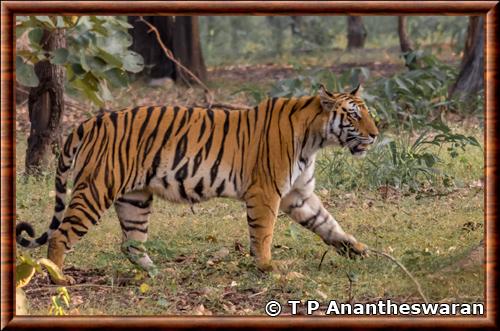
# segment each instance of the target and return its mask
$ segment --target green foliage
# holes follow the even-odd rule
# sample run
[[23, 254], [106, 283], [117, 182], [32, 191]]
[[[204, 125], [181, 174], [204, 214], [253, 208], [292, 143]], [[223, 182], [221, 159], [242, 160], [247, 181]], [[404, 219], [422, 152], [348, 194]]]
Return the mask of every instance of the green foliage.
[[69, 307], [69, 303], [70, 297], [68, 292], [66, 288], [64, 287], [58, 287], [57, 290], [57, 295], [51, 297], [51, 301], [52, 305], [49, 309], [49, 314], [54, 315], [62, 316], [67, 314], [68, 313], [64, 310]]
[[454, 177], [445, 165], [444, 156], [441, 150], [445, 148], [449, 157], [453, 159], [465, 152], [467, 147], [474, 147], [482, 150], [482, 147], [475, 137], [456, 133], [443, 123], [434, 123], [434, 124], [414, 138], [407, 134], [395, 139], [381, 136], [379, 140], [372, 148], [364, 159], [358, 160], [353, 159], [346, 151], [338, 149], [330, 152], [323, 153], [317, 162], [317, 170], [323, 186], [328, 188], [351, 189], [361, 188], [374, 189], [387, 185], [406, 191], [409, 190], [415, 192], [424, 189], [430, 185], [434, 187], [449, 187], [455, 185]]
[[[269, 93], [269, 97], [299, 97], [305, 95], [315, 95], [321, 82], [332, 91], [346, 91], [348, 87], [355, 86], [361, 81], [365, 81], [363, 98], [374, 114], [382, 130], [390, 126], [391, 130], [398, 132], [399, 138], [395, 140], [387, 138], [381, 138], [360, 166], [354, 166], [355, 161], [345, 155], [346, 151], [338, 150], [323, 154], [318, 161], [318, 172], [322, 175], [324, 186], [351, 189], [365, 185], [371, 188], [377, 188], [383, 185], [389, 185], [399, 188], [417, 191], [427, 184], [453, 186], [453, 178], [441, 166], [443, 162], [440, 153], [441, 148], [446, 147], [450, 157], [455, 158], [469, 146], [481, 148], [479, 142], [473, 137], [453, 132], [440, 118], [440, 113], [443, 109], [454, 110], [464, 105], [455, 100], [447, 101], [448, 86], [455, 80], [456, 72], [452, 67], [442, 63], [433, 56], [424, 52], [418, 51], [407, 55], [406, 60], [414, 64], [413, 70], [406, 71], [389, 78], [381, 78], [370, 82], [370, 71], [365, 68], [353, 68], [338, 74], [325, 71], [312, 71], [306, 75], [300, 75], [295, 78], [280, 80], [273, 85]], [[411, 138], [414, 130], [421, 132], [416, 139]], [[361, 176], [366, 180], [360, 181]]]
[[[18, 256], [19, 263], [16, 267], [16, 314], [28, 314], [28, 303], [24, 291], [21, 289], [28, 284], [36, 273], [44, 274], [42, 267], [44, 267], [49, 273], [52, 280], [64, 280], [64, 276], [59, 268], [51, 261], [45, 258], [41, 258], [36, 260], [26, 255]], [[49, 310], [49, 314], [62, 315], [66, 315], [62, 303], [65, 303], [66, 307], [69, 307], [69, 295], [66, 288], [61, 287], [57, 289], [58, 295], [52, 298], [52, 305]]]
[[391, 127], [406, 130], [424, 127], [434, 118], [438, 116], [442, 108], [450, 104], [448, 97], [448, 88], [455, 80], [457, 73], [456, 69], [439, 61], [432, 55], [418, 51], [406, 57], [407, 61], [412, 63], [416, 61], [419, 66], [414, 69], [397, 74], [388, 79], [379, 79], [369, 86], [363, 96], [368, 104], [377, 110], [381, 117], [384, 124], [390, 123]]
[[[320, 52], [328, 53], [327, 58], [336, 57], [331, 52], [335, 50], [344, 50], [347, 44], [347, 31], [346, 16], [298, 16], [276, 16], [272, 18], [259, 16], [201, 16], [200, 21], [200, 29], [202, 46], [206, 62], [210, 65], [221, 65], [239, 63], [260, 62], [264, 59], [274, 61], [277, 57], [281, 59], [280, 63], [291, 62], [299, 56], [311, 57]], [[460, 53], [463, 46], [468, 23], [466, 16], [410, 16], [408, 20], [408, 29], [411, 40], [418, 50], [428, 45], [434, 48], [441, 47], [440, 44], [451, 44], [455, 53]], [[368, 33], [365, 47], [370, 49], [382, 47], [386, 49], [399, 49], [399, 40], [397, 32], [397, 16], [363, 16], [363, 22]]]
[[45, 258], [43, 258], [36, 260], [33, 259], [28, 256], [20, 256], [19, 258], [20, 264], [16, 266], [16, 287], [21, 288], [27, 285], [34, 275], [35, 271], [43, 274], [42, 266], [46, 268], [50, 275], [52, 279], [57, 280], [64, 280], [64, 276], [59, 268], [51, 261]]
[[[144, 62], [140, 55], [127, 49], [132, 43], [132, 39], [127, 30], [131, 27], [122, 17], [102, 16], [17, 16], [16, 35], [21, 36], [24, 32], [28, 33], [30, 50], [18, 51], [16, 59], [16, 80], [23, 85], [33, 87], [39, 84], [38, 80], [32, 66], [39, 61], [48, 60], [53, 64], [65, 66], [67, 82], [66, 90], [69, 94], [82, 95], [96, 105], [103, 106], [105, 102], [113, 99], [110, 88], [122, 88], [129, 85], [128, 73], [138, 73], [144, 68]], [[42, 42], [44, 29], [50, 32], [56, 29], [65, 29], [66, 35], [67, 47], [57, 49], [48, 53], [43, 48]]]
[[370, 77], [370, 70], [364, 67], [359, 67], [346, 70], [339, 75], [323, 70], [312, 70], [310, 74], [304, 75], [299, 75], [294, 78], [279, 80], [271, 87], [269, 94], [270, 97], [299, 97], [307, 95], [315, 95], [322, 83], [329, 91], [340, 92], [347, 91], [349, 88], [357, 86], [362, 80], [365, 81]]

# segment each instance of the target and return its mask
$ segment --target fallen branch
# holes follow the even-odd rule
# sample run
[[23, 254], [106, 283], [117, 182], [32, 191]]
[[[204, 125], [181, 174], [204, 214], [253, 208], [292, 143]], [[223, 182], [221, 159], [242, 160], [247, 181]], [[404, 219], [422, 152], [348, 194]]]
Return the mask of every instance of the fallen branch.
[[[371, 248], [367, 248], [367, 250], [381, 256], [383, 256], [390, 260], [400, 267], [409, 277], [414, 283], [416, 286], [418, 292], [426, 304], [427, 302], [428, 304], [428, 300], [423, 291], [419, 283], [407, 269], [405, 266], [398, 261], [392, 256], [384, 252], [376, 250]], [[320, 270], [324, 259], [327, 253], [330, 249], [328, 249], [323, 254], [320, 263], [318, 267], [318, 270]]]
[[421, 287], [420, 284], [406, 268], [406, 267], [390, 255], [384, 252], [369, 248], [368, 249], [368, 250], [378, 255], [384, 256], [393, 262], [401, 268], [410, 278], [415, 284], [420, 295], [426, 304], [427, 302], [428, 304], [428, 300], [427, 298], [423, 292]]
[[205, 96], [209, 105], [213, 103], [214, 98], [213, 94], [209, 88], [194, 74], [187, 68], [183, 65], [175, 58], [173, 53], [166, 47], [162, 40], [158, 30], [150, 23], [144, 20], [143, 16], [139, 16], [139, 20], [148, 26], [150, 29], [148, 33], [152, 31], [155, 35], [158, 42], [164, 53], [177, 67], [181, 69], [186, 73], [198, 84], [202, 87], [205, 93]]

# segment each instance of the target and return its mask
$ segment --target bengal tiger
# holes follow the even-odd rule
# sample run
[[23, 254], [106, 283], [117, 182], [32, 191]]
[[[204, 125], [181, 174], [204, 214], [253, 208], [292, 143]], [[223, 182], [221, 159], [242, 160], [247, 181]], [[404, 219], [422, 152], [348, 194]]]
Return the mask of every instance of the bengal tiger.
[[[375, 141], [378, 131], [371, 114], [360, 96], [359, 87], [348, 93], [331, 93], [321, 86], [317, 95], [287, 98], [270, 98], [251, 109], [230, 111], [223, 109], [190, 108], [173, 106], [153, 107], [139, 107], [101, 114], [85, 121], [70, 133], [59, 158], [55, 183], [56, 190], [55, 210], [49, 229], [36, 239], [29, 240], [23, 237], [23, 230], [34, 239], [35, 234], [31, 224], [23, 222], [16, 226], [16, 240], [21, 246], [31, 248], [48, 243], [48, 258], [62, 269], [65, 253], [98, 222], [104, 212], [114, 204], [120, 223], [123, 236], [121, 248], [130, 261], [146, 271], [154, 271], [155, 267], [143, 245], [147, 238], [149, 216], [154, 195], [170, 201], [193, 204], [214, 197], [232, 197], [246, 202], [250, 242], [250, 253], [254, 256], [257, 268], [263, 271], [271, 271], [275, 266], [271, 259], [271, 246], [274, 222], [280, 209], [301, 225], [319, 235], [326, 244], [334, 246], [341, 255], [365, 255], [366, 246], [344, 231], [335, 219], [324, 207], [314, 191], [315, 183], [314, 173], [315, 157], [319, 149], [331, 145], [346, 146], [353, 155], [364, 155], [369, 145]], [[73, 189], [67, 208], [65, 202], [68, 172], [73, 167]], [[60, 283], [73, 282], [67, 275]]]

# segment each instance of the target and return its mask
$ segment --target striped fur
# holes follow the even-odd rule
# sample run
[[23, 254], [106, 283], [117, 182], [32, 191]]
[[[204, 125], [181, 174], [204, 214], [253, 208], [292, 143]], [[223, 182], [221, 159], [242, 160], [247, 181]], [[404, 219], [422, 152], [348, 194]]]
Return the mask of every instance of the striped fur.
[[[141, 107], [103, 114], [85, 121], [69, 135], [57, 167], [55, 212], [48, 230], [39, 238], [28, 240], [21, 235], [24, 230], [33, 238], [35, 233], [29, 223], [19, 223], [16, 228], [17, 242], [24, 247], [36, 247], [49, 242], [48, 257], [62, 268], [65, 251], [69, 249], [99, 221], [104, 211], [114, 204], [120, 221], [124, 241], [140, 243], [122, 247], [132, 261], [147, 270], [154, 266], [141, 244], [147, 240], [148, 220], [152, 200], [155, 195], [167, 200], [192, 204], [219, 196], [240, 199], [246, 203], [251, 249], [260, 270], [271, 269], [271, 245], [274, 221], [280, 208], [302, 225], [319, 235], [328, 244], [334, 245], [342, 253], [347, 246], [354, 253], [363, 254], [364, 246], [344, 231], [323, 206], [314, 192], [314, 168], [315, 154], [320, 148], [330, 145], [347, 146], [354, 155], [362, 155], [379, 134], [367, 108], [359, 97], [359, 91], [332, 94], [322, 87], [317, 95], [298, 98], [274, 98], [263, 101], [252, 110], [230, 111], [219, 109], [172, 107]], [[65, 205], [67, 178], [72, 167], [74, 186], [68, 206]]]

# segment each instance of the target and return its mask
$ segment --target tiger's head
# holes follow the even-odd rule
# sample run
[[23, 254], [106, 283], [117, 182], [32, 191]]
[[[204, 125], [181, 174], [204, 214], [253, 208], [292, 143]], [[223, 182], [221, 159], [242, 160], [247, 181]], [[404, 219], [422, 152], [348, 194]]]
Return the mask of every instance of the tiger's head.
[[353, 155], [358, 156], [364, 156], [369, 146], [374, 143], [379, 133], [374, 120], [367, 107], [361, 98], [361, 90], [359, 86], [349, 93], [329, 93], [322, 84], [318, 93], [324, 116], [322, 125], [323, 137], [326, 141], [326, 144], [339, 144], [348, 148]]

